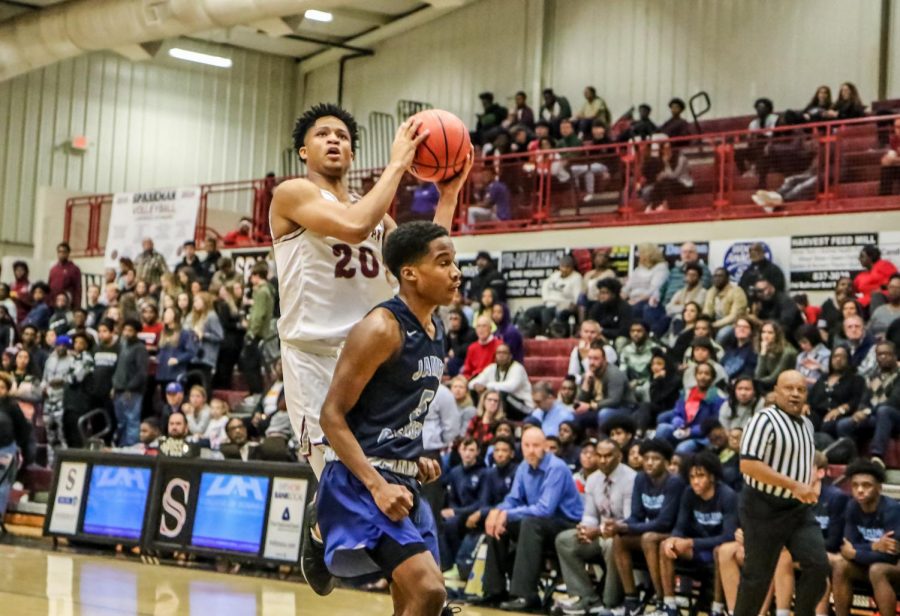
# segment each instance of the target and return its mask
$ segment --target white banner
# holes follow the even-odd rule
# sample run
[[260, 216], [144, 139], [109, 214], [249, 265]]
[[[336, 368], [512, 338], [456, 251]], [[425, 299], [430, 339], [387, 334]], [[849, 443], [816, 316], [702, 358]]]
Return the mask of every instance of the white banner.
[[711, 271], [719, 267], [726, 267], [733, 282], [738, 282], [741, 276], [750, 264], [749, 249], [752, 244], [759, 242], [763, 244], [767, 258], [780, 267], [786, 278], [786, 283], [789, 279], [790, 263], [790, 238], [786, 236], [779, 237], [766, 237], [750, 239], [712, 240], [709, 244], [709, 259], [708, 264]]
[[179, 188], [127, 193], [118, 193], [114, 195], [108, 230], [105, 254], [106, 267], [115, 267], [120, 257], [136, 258], [141, 251], [142, 240], [149, 237], [153, 240], [155, 248], [171, 266], [180, 261], [183, 243], [194, 238], [201, 192], [199, 187]]
[[296, 562], [299, 556], [300, 543], [303, 538], [303, 522], [308, 484], [306, 480], [280, 477], [274, 477], [270, 501], [265, 546], [262, 557], [290, 562]]
[[87, 465], [83, 462], [61, 462], [60, 471], [49, 528], [49, 532], [74, 535], [77, 531], [77, 526], [85, 482]]

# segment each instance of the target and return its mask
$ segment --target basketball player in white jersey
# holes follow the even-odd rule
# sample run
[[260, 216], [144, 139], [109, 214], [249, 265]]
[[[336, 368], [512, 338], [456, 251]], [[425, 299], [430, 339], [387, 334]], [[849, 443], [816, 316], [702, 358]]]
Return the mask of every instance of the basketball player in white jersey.
[[[294, 429], [318, 479], [325, 465], [319, 415], [335, 369], [339, 352], [350, 329], [378, 304], [391, 298], [394, 293], [382, 255], [383, 242], [397, 226], [387, 213], [404, 173], [412, 162], [417, 147], [427, 136], [427, 130], [416, 136], [421, 123], [410, 119], [399, 127], [392, 146], [390, 161], [372, 189], [363, 198], [350, 192], [346, 178], [353, 159], [359, 129], [351, 114], [333, 104], [318, 104], [299, 117], [293, 133], [295, 149], [307, 168], [307, 178], [288, 180], [276, 187], [271, 205], [270, 220], [279, 285], [281, 317], [278, 322], [287, 408]], [[437, 184], [440, 196], [433, 221], [450, 230], [459, 193], [474, 160], [471, 154], [462, 172], [449, 181]], [[324, 565], [324, 554], [318, 541], [306, 541], [313, 553], [305, 549], [301, 567], [310, 586], [319, 594], [329, 594], [334, 582]]]

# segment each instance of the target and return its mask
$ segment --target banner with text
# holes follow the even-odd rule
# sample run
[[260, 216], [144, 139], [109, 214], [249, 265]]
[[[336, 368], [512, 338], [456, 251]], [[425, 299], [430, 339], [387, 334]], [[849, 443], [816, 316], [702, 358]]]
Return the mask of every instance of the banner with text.
[[501, 253], [500, 270], [507, 282], [507, 299], [532, 298], [540, 298], [543, 281], [558, 268], [560, 258], [566, 254], [566, 249], [558, 249], [506, 251]]
[[878, 244], [878, 233], [857, 233], [853, 234], [833, 234], [793, 236], [791, 240], [790, 273], [790, 287], [792, 292], [803, 290], [831, 290], [838, 279], [844, 276], [853, 277], [862, 270], [858, 259], [861, 248], [867, 244]]
[[153, 240], [155, 249], [172, 265], [180, 261], [183, 243], [194, 238], [201, 192], [199, 187], [180, 188], [115, 194], [112, 202], [105, 253], [106, 267], [114, 267], [120, 257], [136, 258], [141, 251], [142, 240], [149, 237]]
[[709, 260], [708, 265], [711, 271], [721, 267], [726, 268], [733, 282], [738, 282], [744, 272], [750, 264], [749, 250], [751, 245], [758, 242], [763, 245], [766, 258], [779, 267], [787, 275], [790, 269], [790, 238], [786, 236], [779, 237], [765, 237], [752, 239], [722, 240], [712, 240], [709, 244]]

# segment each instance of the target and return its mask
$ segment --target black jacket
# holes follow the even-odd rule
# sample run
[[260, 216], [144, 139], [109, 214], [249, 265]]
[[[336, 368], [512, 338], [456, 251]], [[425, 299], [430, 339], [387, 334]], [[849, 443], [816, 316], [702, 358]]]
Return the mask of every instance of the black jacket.
[[757, 263], [751, 263], [749, 267], [745, 270], [740, 279], [739, 286], [749, 295], [748, 291], [752, 287], [760, 280], [767, 280], [780, 292], [785, 291], [786, 286], [784, 274], [779, 267], [767, 259], [765, 259]]
[[602, 337], [612, 344], [618, 336], [628, 336], [633, 314], [630, 305], [619, 297], [607, 302], [597, 302], [592, 305], [588, 314], [588, 318], [595, 320], [602, 326]]
[[144, 343], [138, 339], [130, 341], [123, 338], [120, 345], [119, 354], [112, 380], [112, 387], [117, 392], [126, 392], [138, 393], [144, 391], [148, 375], [149, 357]]
[[505, 301], [506, 297], [506, 282], [501, 273], [492, 266], [489, 266], [477, 274], [471, 279], [467, 296], [472, 301], [480, 303], [483, 290], [489, 287], [495, 291], [495, 301]]

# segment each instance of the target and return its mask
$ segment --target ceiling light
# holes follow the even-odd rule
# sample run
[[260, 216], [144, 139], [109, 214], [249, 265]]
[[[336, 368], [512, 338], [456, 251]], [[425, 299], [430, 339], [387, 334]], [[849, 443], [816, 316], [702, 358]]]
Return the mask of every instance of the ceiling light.
[[169, 55], [175, 58], [188, 61], [209, 65], [222, 68], [230, 68], [232, 65], [232, 60], [228, 58], [196, 52], [175, 47], [169, 50]]
[[323, 11], [313, 9], [305, 10], [304, 17], [307, 19], [315, 21], [323, 22], [327, 23], [333, 21], [333, 16], [331, 13]]

